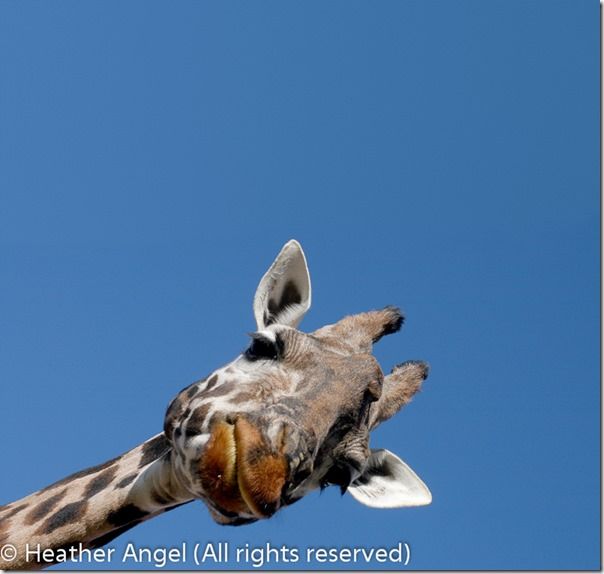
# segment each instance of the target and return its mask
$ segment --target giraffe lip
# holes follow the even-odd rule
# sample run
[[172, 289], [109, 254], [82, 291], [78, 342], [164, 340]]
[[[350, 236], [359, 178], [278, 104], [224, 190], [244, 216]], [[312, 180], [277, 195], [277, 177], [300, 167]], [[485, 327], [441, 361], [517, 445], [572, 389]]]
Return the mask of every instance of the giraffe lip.
[[220, 422], [215, 425], [199, 467], [202, 485], [205, 491], [217, 506], [231, 513], [250, 515], [259, 518], [269, 517], [278, 509], [288, 469], [288, 465], [284, 456], [274, 451], [268, 446], [259, 430], [245, 419], [239, 417], [234, 423]]
[[243, 500], [253, 515], [259, 518], [265, 518], [270, 516], [278, 510], [282, 492], [288, 475], [289, 466], [284, 455], [273, 450], [266, 442], [264, 437], [257, 427], [244, 418], [237, 418], [234, 427], [234, 436], [236, 448], [236, 473], [239, 492]]
[[240, 495], [243, 501], [246, 505], [250, 513], [257, 517], [264, 518], [264, 514], [260, 511], [258, 507], [255, 503], [242, 478], [242, 474], [239, 470], [239, 467], [236, 466], [237, 487]]
[[225, 469], [224, 479], [229, 488], [232, 492], [234, 502], [243, 502], [246, 507], [244, 510], [255, 516], [258, 514], [242, 480], [239, 470], [238, 460], [240, 455], [238, 451], [236, 433], [236, 428], [235, 423], [226, 422], [227, 428], [226, 432], [229, 432], [229, 442], [232, 441], [233, 447], [226, 451], [229, 457]]
[[199, 462], [199, 473], [203, 490], [215, 506], [228, 513], [239, 515], [252, 513], [240, 493], [238, 481], [237, 458], [237, 450], [235, 438], [235, 425], [222, 421], [214, 425], [206, 448]]
[[229, 431], [231, 433], [234, 449], [229, 451], [230, 460], [229, 460], [232, 470], [232, 474], [226, 479], [233, 490], [234, 494], [238, 494], [241, 499], [246, 506], [248, 512], [256, 516], [259, 515], [241, 478], [241, 474], [239, 470], [238, 460], [239, 456], [237, 445], [236, 432], [236, 428], [235, 424], [227, 422], [226, 424], [230, 426]]

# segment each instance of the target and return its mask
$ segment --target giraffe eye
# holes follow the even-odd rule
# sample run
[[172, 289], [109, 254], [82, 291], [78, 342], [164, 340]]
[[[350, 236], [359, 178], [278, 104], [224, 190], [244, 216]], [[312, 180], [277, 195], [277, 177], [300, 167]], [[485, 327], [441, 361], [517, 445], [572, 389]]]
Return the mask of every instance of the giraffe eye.
[[252, 336], [252, 341], [245, 353], [246, 358], [251, 361], [263, 359], [268, 360], [275, 360], [281, 357], [283, 346], [281, 339], [277, 336], [276, 336], [274, 341], [258, 333], [254, 333]]

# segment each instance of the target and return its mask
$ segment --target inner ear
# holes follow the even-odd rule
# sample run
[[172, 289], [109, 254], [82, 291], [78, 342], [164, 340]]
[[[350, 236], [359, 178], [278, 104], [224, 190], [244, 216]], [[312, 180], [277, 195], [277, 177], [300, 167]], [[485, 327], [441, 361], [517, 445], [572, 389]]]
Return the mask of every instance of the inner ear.
[[290, 240], [283, 248], [269, 269], [259, 283], [254, 300], [254, 313], [258, 330], [262, 330], [272, 324], [278, 323], [292, 327], [297, 327], [303, 316], [309, 308], [311, 303], [311, 292], [310, 279], [305, 257], [300, 244], [294, 240]]
[[385, 449], [373, 450], [364, 471], [348, 488], [348, 492], [358, 501], [365, 505], [376, 508], [395, 508], [429, 505], [433, 499], [429, 489], [411, 468], [397, 456]]
[[290, 280], [282, 286], [280, 294], [275, 291], [268, 301], [268, 307], [265, 319], [270, 324], [271, 317], [278, 317], [280, 312], [287, 307], [290, 306], [301, 304], [303, 300], [302, 295], [294, 282]]

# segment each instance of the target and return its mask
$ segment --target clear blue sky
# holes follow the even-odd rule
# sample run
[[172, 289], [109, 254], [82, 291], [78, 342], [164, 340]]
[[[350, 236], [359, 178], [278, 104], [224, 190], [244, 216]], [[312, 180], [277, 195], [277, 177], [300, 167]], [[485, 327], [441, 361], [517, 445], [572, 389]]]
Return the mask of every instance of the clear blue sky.
[[402, 333], [382, 341], [375, 351], [385, 370], [408, 358], [425, 358], [433, 367], [423, 393], [405, 411], [374, 434], [373, 445], [397, 451], [428, 483], [435, 499], [431, 507], [393, 511], [368, 510], [334, 489], [315, 495], [263, 523], [235, 529], [216, 526], [200, 503], [191, 504], [136, 528], [113, 544], [119, 551], [129, 540], [143, 546], [230, 541], [232, 545], [391, 546], [402, 540], [411, 544], [413, 568], [599, 568], [599, 4], [595, 1], [404, 1], [382, 2], [1, 2], [0, 7], [0, 404], [3, 428], [0, 503], [16, 499], [74, 471], [122, 453], [161, 429], [165, 407], [177, 390], [235, 357], [253, 326], [251, 301], [258, 280], [285, 240], [296, 237], [306, 249], [314, 286], [313, 308], [301, 326], [309, 331], [349, 313], [396, 303], [409, 317]]

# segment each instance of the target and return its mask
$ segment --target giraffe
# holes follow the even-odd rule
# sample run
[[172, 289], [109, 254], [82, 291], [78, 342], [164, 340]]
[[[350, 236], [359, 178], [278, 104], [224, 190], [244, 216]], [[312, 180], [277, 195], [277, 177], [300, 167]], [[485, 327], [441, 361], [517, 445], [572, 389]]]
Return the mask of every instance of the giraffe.
[[217, 523], [236, 526], [267, 518], [316, 489], [334, 485], [369, 507], [382, 508], [428, 505], [432, 499], [430, 491], [409, 466], [389, 450], [369, 448], [369, 432], [398, 412], [418, 392], [429, 371], [426, 362], [406, 361], [384, 376], [371, 348], [383, 336], [399, 331], [404, 319], [395, 306], [353, 315], [308, 334], [296, 328], [311, 305], [311, 284], [304, 251], [296, 240], [288, 241], [260, 281], [252, 304], [257, 330], [251, 334], [249, 347], [231, 362], [185, 388], [168, 404], [162, 432], [117, 458], [76, 473], [0, 509], [0, 547], [10, 544], [15, 556], [0, 556], [0, 569], [41, 568], [102, 546], [137, 524], [196, 499], [202, 500]]

